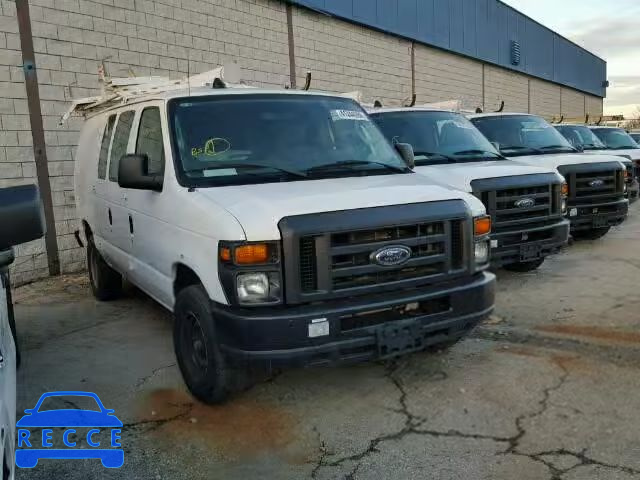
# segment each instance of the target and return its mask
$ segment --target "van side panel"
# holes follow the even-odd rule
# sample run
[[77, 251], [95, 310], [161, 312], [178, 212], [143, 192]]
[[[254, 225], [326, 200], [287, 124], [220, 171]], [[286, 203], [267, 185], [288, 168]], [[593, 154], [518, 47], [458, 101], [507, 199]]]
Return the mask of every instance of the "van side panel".
[[74, 182], [76, 205], [79, 221], [86, 220], [92, 227], [95, 222], [95, 216], [92, 212], [94, 201], [93, 179], [97, 178], [98, 159], [102, 135], [105, 125], [105, 117], [101, 115], [86, 121], [81, 131], [74, 168]]

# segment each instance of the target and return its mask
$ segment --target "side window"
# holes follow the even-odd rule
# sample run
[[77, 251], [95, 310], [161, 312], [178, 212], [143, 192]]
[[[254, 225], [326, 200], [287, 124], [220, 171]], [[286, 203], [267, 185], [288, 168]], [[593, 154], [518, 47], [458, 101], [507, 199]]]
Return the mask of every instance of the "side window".
[[105, 179], [106, 177], [108, 154], [110, 144], [116, 117], [116, 114], [110, 116], [105, 127], [102, 139], [99, 157], [98, 170], [98, 179]]
[[111, 149], [109, 169], [109, 180], [117, 182], [118, 178], [118, 170], [121, 157], [126, 154], [129, 137], [133, 122], [134, 116], [134, 111], [128, 111], [120, 114], [118, 118]]
[[140, 121], [136, 146], [136, 154], [147, 154], [149, 161], [149, 175], [163, 175], [164, 171], [165, 160], [164, 147], [162, 134], [160, 108], [156, 107], [151, 107], [143, 110]]

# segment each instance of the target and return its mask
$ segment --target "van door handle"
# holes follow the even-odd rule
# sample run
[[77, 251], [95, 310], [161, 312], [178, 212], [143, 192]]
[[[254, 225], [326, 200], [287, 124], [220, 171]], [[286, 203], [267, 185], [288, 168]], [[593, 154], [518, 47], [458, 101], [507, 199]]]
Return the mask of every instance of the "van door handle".
[[129, 227], [130, 233], [132, 236], [134, 232], [133, 221], [132, 217], [130, 214], [129, 216]]
[[1, 370], [4, 366], [4, 358], [2, 354], [0, 352], [0, 368]]
[[109, 224], [112, 225], [112, 213], [110, 207], [108, 210], [108, 216]]

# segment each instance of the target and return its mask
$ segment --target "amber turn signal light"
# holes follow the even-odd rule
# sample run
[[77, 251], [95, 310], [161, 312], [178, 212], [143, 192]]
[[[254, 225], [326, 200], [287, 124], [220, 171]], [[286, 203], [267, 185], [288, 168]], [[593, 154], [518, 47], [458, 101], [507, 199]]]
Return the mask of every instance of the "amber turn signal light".
[[476, 236], [481, 236], [489, 234], [491, 231], [491, 217], [487, 216], [477, 217], [474, 220], [474, 232]]
[[250, 244], [248, 245], [242, 245], [235, 248], [234, 255], [235, 263], [239, 265], [262, 264], [267, 263], [269, 259], [269, 249], [267, 244]]
[[230, 248], [226, 247], [221, 247], [219, 250], [219, 254], [220, 260], [221, 260], [225, 262], [230, 262], [231, 260], [231, 252]]
[[562, 185], [561, 192], [563, 196], [568, 196], [569, 194], [569, 187], [567, 183], [563, 183]]

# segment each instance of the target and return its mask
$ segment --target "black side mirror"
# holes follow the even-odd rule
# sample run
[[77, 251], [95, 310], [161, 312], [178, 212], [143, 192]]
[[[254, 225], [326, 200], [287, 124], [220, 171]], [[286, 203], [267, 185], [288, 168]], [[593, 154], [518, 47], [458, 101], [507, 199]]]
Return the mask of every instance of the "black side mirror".
[[163, 183], [163, 177], [159, 175], [149, 175], [149, 157], [145, 154], [130, 154], [122, 157], [119, 164], [118, 179], [118, 183], [120, 187], [129, 189], [162, 191]]
[[395, 143], [394, 146], [407, 165], [411, 169], [415, 168], [415, 158], [413, 148], [411, 144], [405, 143]]
[[31, 241], [42, 237], [46, 230], [43, 211], [38, 188], [34, 185], [25, 185], [0, 189], [0, 251], [6, 250], [15, 245]]

